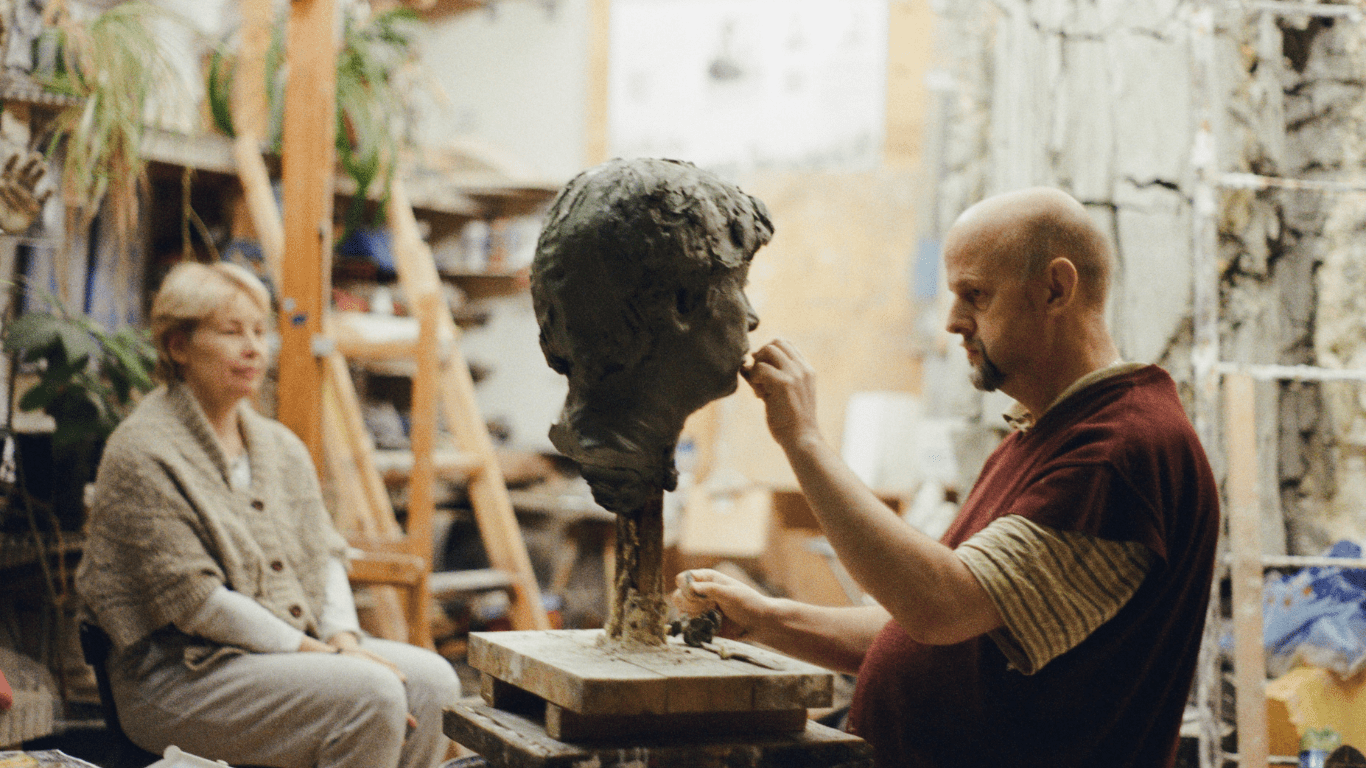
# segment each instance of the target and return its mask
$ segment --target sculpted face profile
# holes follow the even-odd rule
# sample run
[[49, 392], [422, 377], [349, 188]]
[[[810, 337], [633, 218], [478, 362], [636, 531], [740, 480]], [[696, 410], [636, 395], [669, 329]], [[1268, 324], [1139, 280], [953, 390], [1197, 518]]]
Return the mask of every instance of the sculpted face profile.
[[551, 205], [532, 266], [531, 287], [543, 353], [552, 369], [568, 377], [569, 391], [559, 420], [549, 434], [556, 448], [579, 464], [599, 504], [618, 514], [638, 509], [650, 494], [677, 486], [672, 454], [686, 417], [709, 402], [734, 392], [748, 347], [748, 333], [759, 321], [743, 292], [752, 255], [772, 238], [773, 229], [763, 203], [714, 175], [685, 162], [652, 159], [612, 160], [590, 169], [570, 181]]

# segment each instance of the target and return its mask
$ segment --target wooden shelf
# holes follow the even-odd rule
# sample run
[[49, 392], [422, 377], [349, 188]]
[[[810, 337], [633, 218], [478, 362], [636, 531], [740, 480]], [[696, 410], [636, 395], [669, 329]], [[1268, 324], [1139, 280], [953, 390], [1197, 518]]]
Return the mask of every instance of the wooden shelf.
[[[411, 204], [417, 211], [465, 218], [494, 218], [522, 215], [535, 212], [555, 194], [559, 185], [552, 181], [513, 179], [491, 172], [447, 172], [419, 166], [410, 169], [406, 180]], [[150, 127], [144, 134], [142, 152], [148, 161], [213, 173], [237, 175], [231, 139], [217, 133], [185, 134]], [[333, 189], [336, 196], [347, 199], [356, 193], [356, 185], [353, 179], [340, 173], [334, 179]], [[278, 170], [279, 158], [267, 156], [267, 165]], [[381, 202], [377, 192], [371, 191], [371, 199]]]
[[529, 290], [529, 270], [520, 270], [515, 272], [441, 272], [440, 276], [443, 280], [451, 282], [461, 289], [470, 300], [492, 297], [514, 295]]

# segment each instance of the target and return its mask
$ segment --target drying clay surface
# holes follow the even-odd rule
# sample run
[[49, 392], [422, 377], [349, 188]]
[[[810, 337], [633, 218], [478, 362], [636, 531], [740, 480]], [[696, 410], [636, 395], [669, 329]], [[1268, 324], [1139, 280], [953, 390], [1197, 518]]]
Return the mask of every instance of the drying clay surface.
[[765, 205], [733, 185], [686, 162], [654, 159], [612, 160], [589, 169], [570, 181], [551, 204], [532, 267], [531, 288], [544, 354], [551, 368], [568, 377], [569, 391], [559, 420], [549, 435], [556, 448], [579, 464], [599, 504], [618, 514], [641, 509], [652, 494], [676, 487], [673, 452], [686, 417], [709, 402], [734, 392], [748, 344], [748, 333], [759, 321], [743, 292], [752, 255], [773, 236]]

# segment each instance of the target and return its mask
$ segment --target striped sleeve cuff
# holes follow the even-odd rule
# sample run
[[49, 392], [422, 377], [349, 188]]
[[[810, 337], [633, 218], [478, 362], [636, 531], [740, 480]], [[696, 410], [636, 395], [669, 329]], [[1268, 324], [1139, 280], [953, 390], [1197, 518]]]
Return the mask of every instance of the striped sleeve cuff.
[[1016, 515], [1008, 515], [995, 521], [961, 545], [955, 552], [985, 589], [1001, 615], [1004, 627], [989, 634], [1013, 667], [1025, 674], [1034, 674], [1054, 658], [1075, 647], [1118, 612], [1138, 589], [1151, 564], [1152, 555], [1141, 543], [1104, 540], [1083, 533], [1051, 529]]

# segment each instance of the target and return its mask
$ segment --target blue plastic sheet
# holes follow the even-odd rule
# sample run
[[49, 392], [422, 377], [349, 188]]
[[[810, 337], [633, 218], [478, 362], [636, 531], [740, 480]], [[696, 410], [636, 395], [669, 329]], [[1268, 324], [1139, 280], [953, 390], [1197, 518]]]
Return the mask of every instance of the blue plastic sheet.
[[[1366, 570], [1327, 566], [1306, 568], [1288, 574], [1268, 573], [1264, 585], [1264, 640], [1268, 657], [1268, 672], [1277, 677], [1297, 664], [1307, 664], [1331, 670], [1345, 677], [1353, 674], [1366, 665]], [[1362, 556], [1362, 546], [1346, 540], [1336, 543], [1326, 554], [1331, 557], [1358, 558]]]

